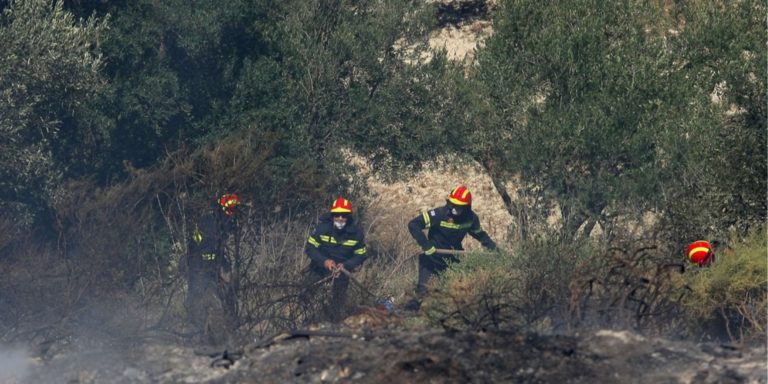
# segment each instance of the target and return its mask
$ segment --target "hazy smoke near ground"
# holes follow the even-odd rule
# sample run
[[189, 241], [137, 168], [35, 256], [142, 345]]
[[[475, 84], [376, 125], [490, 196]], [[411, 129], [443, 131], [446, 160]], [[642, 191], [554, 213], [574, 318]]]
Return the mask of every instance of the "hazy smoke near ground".
[[30, 362], [27, 351], [20, 348], [12, 348], [5, 346], [0, 346], [0, 383], [14, 383], [21, 382], [28, 373]]

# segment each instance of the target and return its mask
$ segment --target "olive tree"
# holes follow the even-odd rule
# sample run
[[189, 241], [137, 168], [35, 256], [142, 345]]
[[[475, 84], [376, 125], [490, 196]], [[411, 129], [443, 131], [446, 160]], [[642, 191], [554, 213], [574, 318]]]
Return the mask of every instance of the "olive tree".
[[723, 2], [681, 2], [670, 9], [670, 15], [679, 23], [679, 34], [670, 41], [673, 50], [680, 53], [677, 66], [684, 68], [688, 83], [708, 94], [709, 102], [721, 112], [712, 120], [716, 127], [687, 144], [688, 152], [680, 157], [681, 169], [675, 183], [668, 184], [665, 194], [670, 203], [667, 216], [676, 236], [683, 238], [693, 236], [725, 239], [734, 232], [743, 237], [752, 227], [763, 225], [767, 211], [765, 193], [768, 188], [768, 171], [766, 167], [766, 121], [767, 111], [765, 65], [768, 60], [768, 53], [765, 48], [765, 25], [766, 3], [757, 1]]
[[[710, 50], [704, 61], [689, 60], [701, 46], [679, 47], [692, 42], [710, 42], [729, 46], [735, 36], [718, 34], [717, 30], [695, 29], [696, 38], [688, 37], [693, 28], [685, 28], [685, 18], [692, 19], [691, 10], [678, 10], [649, 3], [633, 1], [604, 2], [583, 0], [568, 3], [510, 0], [502, 2], [495, 21], [495, 34], [479, 54], [479, 67], [475, 77], [468, 81], [480, 91], [469, 100], [483, 118], [473, 117], [478, 129], [472, 137], [472, 151], [499, 181], [517, 177], [521, 185], [520, 192], [535, 209], [529, 209], [520, 222], [544, 219], [550, 206], [559, 208], [562, 219], [561, 235], [568, 238], [587, 233], [597, 222], [609, 228], [616, 218], [628, 214], [663, 210], [676, 203], [670, 191], [677, 191], [683, 175], [692, 175], [692, 159], [714, 165], [715, 156], [702, 156], [701, 146], [723, 130], [724, 105], [712, 102], [713, 82], [724, 63], [739, 62], [760, 51]], [[735, 10], [725, 7], [708, 18], [710, 22]], [[750, 22], [737, 23], [731, 14], [727, 25], [740, 25], [740, 30], [748, 30]], [[761, 145], [739, 140], [741, 146]]]
[[[0, 49], [0, 176], [0, 200], [7, 215], [11, 213], [5, 209], [46, 206], [46, 202], [53, 196], [62, 177], [68, 170], [69, 165], [60, 155], [73, 151], [78, 155], [88, 154], [87, 145], [96, 146], [103, 132], [84, 121], [85, 108], [98, 94], [103, 85], [99, 72], [103, 62], [98, 50], [99, 39], [106, 26], [106, 21], [97, 19], [77, 20], [62, 8], [62, 3], [42, 0], [10, 1], [0, 17], [0, 35], [4, 37]], [[16, 220], [30, 221], [32, 216], [16, 215]], [[87, 146], [78, 148], [79, 143]]]

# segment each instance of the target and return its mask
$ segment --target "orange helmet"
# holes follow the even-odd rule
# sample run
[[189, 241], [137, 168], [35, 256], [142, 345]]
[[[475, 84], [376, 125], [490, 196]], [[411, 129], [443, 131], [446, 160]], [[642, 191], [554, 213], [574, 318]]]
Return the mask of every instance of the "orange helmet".
[[470, 205], [472, 196], [471, 193], [467, 187], [462, 185], [453, 189], [448, 197], [448, 201], [455, 205], [463, 206]]
[[240, 203], [239, 197], [235, 194], [223, 194], [219, 200], [219, 204], [227, 215], [232, 215], [235, 209]]
[[687, 256], [690, 262], [696, 264], [700, 266], [705, 266], [711, 263], [712, 257], [712, 249], [710, 244], [708, 241], [701, 240], [691, 243], [687, 248]]
[[334, 201], [332, 206], [330, 210], [331, 213], [352, 213], [352, 209], [353, 210], [351, 201], [348, 200], [342, 197], [340, 197]]

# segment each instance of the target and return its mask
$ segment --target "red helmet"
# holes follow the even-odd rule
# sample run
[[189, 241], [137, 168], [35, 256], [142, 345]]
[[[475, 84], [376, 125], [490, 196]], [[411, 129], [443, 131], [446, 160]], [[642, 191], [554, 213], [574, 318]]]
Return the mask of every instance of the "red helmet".
[[713, 255], [711, 246], [709, 242], [704, 240], [700, 240], [690, 244], [687, 248], [687, 256], [690, 262], [696, 264], [700, 266], [705, 266], [710, 264], [712, 260]]
[[352, 202], [342, 197], [340, 197], [334, 201], [332, 206], [330, 210], [331, 213], [352, 213]]
[[453, 189], [448, 197], [448, 201], [455, 205], [463, 206], [470, 205], [472, 197], [471, 193], [466, 186], [462, 185]]
[[232, 215], [235, 209], [240, 203], [239, 197], [235, 194], [223, 194], [219, 200], [219, 204], [227, 215]]

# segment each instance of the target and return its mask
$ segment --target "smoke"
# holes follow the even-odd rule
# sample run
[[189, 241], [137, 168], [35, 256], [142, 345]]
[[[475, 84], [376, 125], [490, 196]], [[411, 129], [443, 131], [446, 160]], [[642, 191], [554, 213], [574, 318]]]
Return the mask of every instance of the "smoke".
[[26, 377], [29, 372], [30, 364], [30, 359], [26, 350], [22, 348], [11, 348], [4, 346], [0, 346], [0, 383], [20, 383]]

